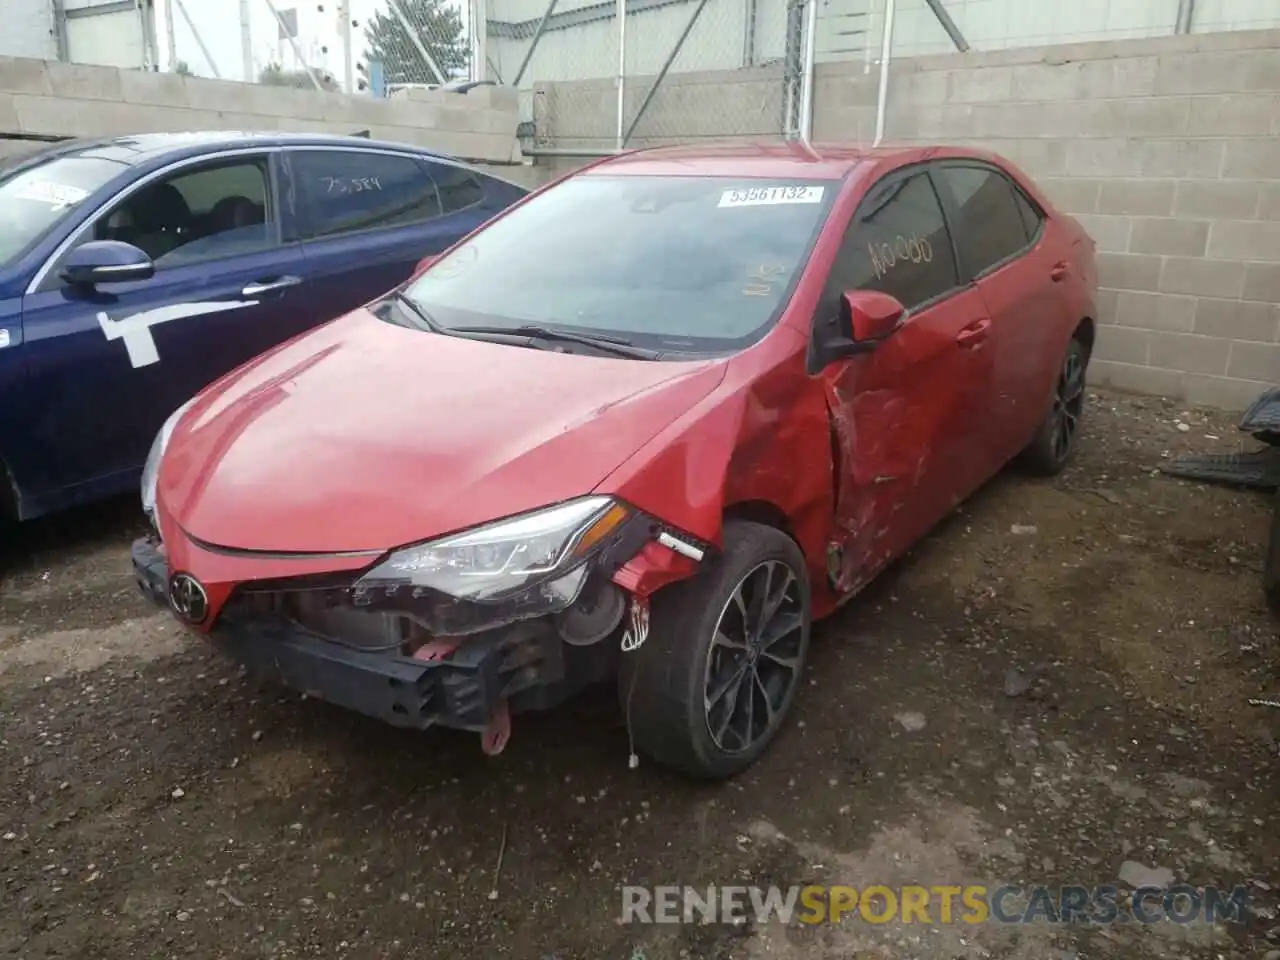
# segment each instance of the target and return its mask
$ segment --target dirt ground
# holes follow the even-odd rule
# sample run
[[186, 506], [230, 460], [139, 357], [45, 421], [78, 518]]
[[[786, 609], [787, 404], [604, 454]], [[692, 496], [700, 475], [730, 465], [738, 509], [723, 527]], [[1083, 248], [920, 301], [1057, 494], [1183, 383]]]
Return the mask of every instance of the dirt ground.
[[[127, 545], [140, 528], [133, 502], [28, 527], [6, 546], [0, 600], [0, 954], [33, 958], [417, 957], [618, 960], [817, 958], [922, 960], [1267, 957], [1280, 948], [1276, 734], [1280, 712], [1246, 705], [1247, 697], [1280, 693], [1275, 624], [1267, 618], [1258, 585], [1269, 504], [1265, 496], [1174, 481], [1153, 471], [1171, 453], [1250, 446], [1227, 417], [1112, 394], [1093, 396], [1079, 459], [1053, 483], [1002, 476], [886, 577], [817, 631], [809, 678], [792, 724], [755, 770], [724, 786], [693, 786], [647, 763], [629, 771], [626, 735], [608, 690], [552, 715], [519, 718], [506, 754], [486, 760], [472, 734], [407, 734], [243, 678], [214, 652], [185, 636], [135, 594]], [[1128, 860], [1194, 885], [1253, 885], [1247, 924], [1068, 926], [846, 924], [819, 928], [621, 925], [621, 884], [1113, 884]]]

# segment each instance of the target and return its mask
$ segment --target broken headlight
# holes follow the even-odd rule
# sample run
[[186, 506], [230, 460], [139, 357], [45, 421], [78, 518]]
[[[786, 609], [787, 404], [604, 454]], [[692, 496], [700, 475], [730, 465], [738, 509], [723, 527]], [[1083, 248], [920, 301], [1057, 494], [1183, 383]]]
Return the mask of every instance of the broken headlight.
[[506, 519], [394, 552], [353, 585], [358, 594], [381, 591], [394, 596], [402, 587], [412, 591], [423, 589], [478, 603], [496, 602], [522, 594], [522, 607], [534, 600], [547, 614], [564, 608], [576, 599], [589, 571], [587, 562], [632, 515], [630, 509], [609, 497], [590, 496]]

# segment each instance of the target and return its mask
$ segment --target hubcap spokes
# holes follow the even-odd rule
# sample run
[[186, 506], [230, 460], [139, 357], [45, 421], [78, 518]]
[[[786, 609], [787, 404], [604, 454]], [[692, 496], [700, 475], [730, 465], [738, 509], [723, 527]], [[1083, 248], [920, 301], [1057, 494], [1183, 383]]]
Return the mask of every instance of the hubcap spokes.
[[1051, 437], [1053, 454], [1058, 461], [1064, 459], [1069, 452], [1075, 437], [1084, 400], [1084, 366], [1082, 358], [1077, 350], [1073, 349], [1069, 352], [1059, 376], [1052, 411], [1052, 432]]
[[756, 566], [741, 579], [721, 613], [708, 654], [704, 688], [704, 705], [708, 729], [717, 747], [732, 754], [745, 751], [773, 728], [799, 673], [804, 621], [798, 582], [792, 570], [782, 561], [767, 561]]

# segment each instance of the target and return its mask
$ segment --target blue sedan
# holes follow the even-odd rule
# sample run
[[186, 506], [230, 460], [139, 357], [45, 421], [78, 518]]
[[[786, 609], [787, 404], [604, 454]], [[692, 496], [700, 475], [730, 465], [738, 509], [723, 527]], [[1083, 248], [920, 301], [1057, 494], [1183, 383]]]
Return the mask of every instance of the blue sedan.
[[266, 349], [382, 295], [410, 276], [420, 259], [441, 251], [527, 194], [525, 189], [425, 150], [357, 138], [218, 133], [152, 135], [63, 143], [0, 166], [0, 471], [0, 519], [23, 520], [135, 489], [150, 445], [168, 415], [202, 388]]

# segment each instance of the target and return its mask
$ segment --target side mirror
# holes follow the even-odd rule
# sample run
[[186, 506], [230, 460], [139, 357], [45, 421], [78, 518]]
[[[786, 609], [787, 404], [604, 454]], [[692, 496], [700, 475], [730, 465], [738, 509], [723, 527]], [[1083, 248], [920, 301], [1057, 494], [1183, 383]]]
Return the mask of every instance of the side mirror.
[[897, 329], [906, 313], [906, 308], [893, 296], [878, 291], [856, 290], [843, 293], [842, 323], [849, 325], [842, 333], [855, 344], [873, 345], [887, 338]]
[[60, 277], [66, 282], [74, 286], [93, 287], [99, 284], [125, 282], [149, 279], [154, 275], [154, 263], [144, 251], [130, 244], [118, 241], [103, 240], [87, 242], [74, 249], [67, 257], [60, 272]]

